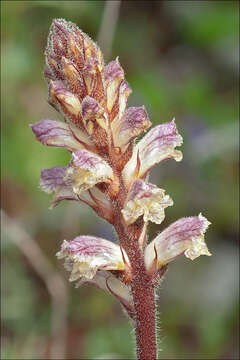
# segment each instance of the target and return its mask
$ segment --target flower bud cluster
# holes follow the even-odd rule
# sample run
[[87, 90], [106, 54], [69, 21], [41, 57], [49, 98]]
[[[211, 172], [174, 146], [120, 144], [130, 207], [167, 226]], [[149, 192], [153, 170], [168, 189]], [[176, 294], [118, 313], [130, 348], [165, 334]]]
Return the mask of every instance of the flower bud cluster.
[[[147, 245], [145, 236], [146, 226], [149, 221], [159, 224], [165, 219], [165, 208], [173, 205], [173, 201], [163, 190], [147, 181], [149, 172], [154, 165], [171, 158], [180, 161], [183, 153], [175, 148], [181, 145], [183, 141], [177, 130], [174, 120], [154, 127], [136, 143], [136, 139], [152, 126], [144, 107], [127, 107], [128, 98], [131, 92], [118, 58], [104, 66], [102, 53], [96, 44], [75, 25], [62, 19], [57, 19], [52, 22], [46, 52], [46, 61], [45, 76], [48, 83], [49, 103], [64, 116], [64, 122], [47, 119], [32, 125], [32, 129], [38, 141], [45, 145], [62, 147], [71, 153], [72, 158], [69, 165], [42, 170], [40, 185], [45, 192], [53, 193], [52, 208], [63, 200], [71, 200], [83, 202], [91, 207], [102, 217], [115, 226], [120, 221], [126, 229], [142, 224], [142, 233], [139, 240], [147, 275], [152, 279], [171, 261], [183, 253], [192, 260], [201, 255], [210, 255], [204, 240], [204, 235], [209, 223], [202, 215], [180, 219], [163, 231]], [[126, 244], [116, 244], [104, 239], [88, 236], [80, 236], [69, 242], [64, 241], [57, 257], [65, 259], [65, 267], [71, 272], [70, 281], [78, 280], [78, 284], [91, 283], [117, 296], [130, 315], [134, 308], [128, 286], [132, 278], [132, 267]], [[116, 202], [120, 208], [119, 219], [116, 215]]]

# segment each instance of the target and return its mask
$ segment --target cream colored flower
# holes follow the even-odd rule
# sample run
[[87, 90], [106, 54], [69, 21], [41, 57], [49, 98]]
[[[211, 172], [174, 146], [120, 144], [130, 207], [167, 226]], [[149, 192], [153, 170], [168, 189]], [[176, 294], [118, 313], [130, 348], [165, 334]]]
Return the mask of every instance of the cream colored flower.
[[147, 269], [151, 269], [153, 266], [157, 268], [161, 267], [173, 260], [178, 256], [182, 254], [193, 260], [201, 255], [205, 255], [209, 256], [211, 255], [204, 240], [204, 234], [210, 223], [206, 218], [199, 214], [199, 216], [184, 218], [180, 219], [172, 224], [157, 236], [145, 249], [145, 262]]
[[138, 179], [134, 182], [132, 186], [127, 200], [122, 212], [125, 222], [129, 225], [133, 223], [142, 215], [145, 222], [150, 221], [160, 224], [164, 220], [165, 216], [164, 209], [169, 206], [173, 205], [172, 199], [167, 195], [165, 195], [165, 190], [161, 189], [156, 186]]

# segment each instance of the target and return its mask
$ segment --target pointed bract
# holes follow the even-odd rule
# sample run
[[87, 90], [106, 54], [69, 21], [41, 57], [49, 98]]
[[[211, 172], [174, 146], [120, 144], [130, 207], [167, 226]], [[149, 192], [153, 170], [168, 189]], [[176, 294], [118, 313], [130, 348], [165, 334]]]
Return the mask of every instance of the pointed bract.
[[129, 287], [117, 278], [110, 272], [109, 271], [99, 270], [92, 279], [88, 279], [84, 278], [77, 283], [75, 287], [78, 287], [84, 284], [90, 284], [95, 286], [113, 295], [118, 299], [128, 312], [129, 314], [133, 313], [133, 300], [130, 291]]
[[83, 99], [82, 106], [82, 116], [84, 125], [89, 135], [92, 135], [94, 131], [98, 126], [106, 131], [108, 131], [108, 126], [107, 119], [104, 113], [104, 110], [96, 100], [89, 96], [87, 96]]

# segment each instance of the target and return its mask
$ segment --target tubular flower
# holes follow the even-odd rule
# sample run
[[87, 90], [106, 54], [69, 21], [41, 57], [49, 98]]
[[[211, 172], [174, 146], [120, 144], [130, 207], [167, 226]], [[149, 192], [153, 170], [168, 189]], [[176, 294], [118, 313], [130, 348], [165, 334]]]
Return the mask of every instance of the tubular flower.
[[93, 188], [83, 191], [80, 195], [73, 192], [73, 188], [72, 184], [68, 184], [65, 178], [68, 167], [61, 166], [42, 170], [41, 174], [40, 183], [40, 188], [44, 191], [48, 193], [55, 193], [51, 202], [51, 208], [55, 207], [57, 204], [63, 200], [71, 200], [80, 201], [88, 205], [94, 209], [98, 213], [103, 217], [110, 222], [113, 216], [113, 210], [112, 205], [107, 195], [94, 186]]
[[39, 122], [33, 125], [31, 125], [32, 129], [35, 134], [37, 140], [41, 142], [42, 144], [50, 146], [63, 147], [72, 152], [83, 148], [84, 149], [92, 148], [93, 144], [90, 140], [87, 135], [74, 125], [61, 122], [55, 120], [47, 119]]
[[123, 177], [127, 186], [129, 186], [134, 178], [144, 178], [149, 170], [156, 164], [160, 162], [169, 158], [173, 158], [177, 161], [182, 161], [182, 155], [181, 151], [175, 150], [175, 147], [181, 145], [183, 140], [180, 134], [179, 136], [174, 119], [171, 122], [164, 124], [159, 125], [150, 130], [139, 142], [135, 147], [131, 158], [126, 165], [123, 170]]
[[69, 166], [66, 171], [65, 180], [67, 183], [72, 185], [73, 192], [79, 195], [83, 191], [94, 186], [96, 184], [100, 182], [110, 182], [113, 178], [113, 173], [112, 169], [107, 162], [103, 160], [100, 156], [94, 154], [86, 150], [79, 150], [72, 154], [72, 160]]
[[[48, 193], [53, 193], [51, 208], [63, 200], [73, 200], [87, 204], [101, 217], [105, 219], [113, 225], [119, 238], [119, 245], [98, 237], [88, 236], [80, 236], [71, 241], [64, 241], [56, 257], [65, 259], [65, 267], [70, 273], [70, 281], [77, 281], [77, 286], [85, 283], [94, 285], [116, 296], [136, 324], [137, 347], [141, 353], [139, 359], [156, 359], [154, 288], [165, 272], [167, 264], [183, 253], [192, 260], [201, 255], [211, 255], [204, 240], [204, 235], [210, 223], [202, 215], [180, 219], [165, 229], [153, 240], [148, 244], [146, 232], [148, 221], [161, 224], [165, 217], [165, 208], [173, 205], [172, 199], [160, 188], [148, 182], [149, 172], [154, 165], [171, 158], [181, 162], [182, 154], [176, 147], [181, 146], [183, 140], [176, 127], [175, 120], [156, 126], [150, 130], [138, 141], [139, 137], [152, 126], [144, 106], [128, 107], [127, 102], [132, 90], [125, 79], [125, 75], [118, 58], [105, 66], [100, 48], [75, 25], [62, 19], [55, 19], [51, 26], [46, 51], [46, 62], [45, 75], [48, 85], [48, 101], [64, 118], [64, 122], [48, 119], [43, 120], [31, 126], [37, 140], [44, 145], [65, 148], [71, 155], [70, 164], [42, 170], [40, 184], [41, 189]], [[140, 338], [145, 334], [145, 341]]]
[[98, 270], [114, 270], [123, 271], [127, 269], [127, 263], [125, 263], [127, 256], [124, 254], [119, 245], [113, 243], [107, 240], [90, 236], [80, 236], [69, 242], [64, 241], [61, 248], [61, 251], [57, 253], [57, 258], [65, 258], [65, 267], [71, 272], [70, 281], [74, 281], [81, 278], [92, 279], [96, 274]]
[[129, 313], [133, 309], [131, 295], [127, 286], [113, 275], [110, 271], [112, 270], [128, 274], [130, 265], [128, 258], [125, 252], [121, 249], [119, 245], [113, 243], [107, 240], [96, 237], [86, 236], [80, 236], [69, 242], [64, 241], [59, 252], [57, 254], [58, 259], [65, 259], [64, 267], [71, 272], [69, 280], [74, 281], [78, 280], [76, 287], [77, 287], [85, 283], [92, 284], [116, 296]]
[[122, 211], [123, 216], [125, 221], [128, 225], [133, 223], [142, 215], [145, 222], [150, 221], [160, 224], [165, 218], [164, 209], [169, 206], [173, 205], [172, 199], [167, 195], [165, 195], [165, 191], [161, 189], [154, 185], [150, 184], [139, 179], [135, 180], [131, 188], [125, 205]]
[[204, 240], [204, 234], [211, 223], [199, 213], [199, 216], [184, 218], [180, 219], [172, 224], [157, 236], [145, 249], [145, 262], [147, 269], [151, 269], [153, 267], [160, 268], [176, 258], [178, 256], [184, 253], [185, 256], [193, 260], [201, 255], [211, 256], [211, 255]]

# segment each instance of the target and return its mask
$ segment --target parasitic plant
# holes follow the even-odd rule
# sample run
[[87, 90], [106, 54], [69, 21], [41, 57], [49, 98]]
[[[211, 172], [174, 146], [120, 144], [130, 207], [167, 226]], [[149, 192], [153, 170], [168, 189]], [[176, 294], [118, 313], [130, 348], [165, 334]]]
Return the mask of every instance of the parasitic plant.
[[102, 53], [96, 44], [74, 24], [58, 18], [52, 22], [46, 50], [46, 67], [44, 73], [48, 84], [49, 102], [55, 109], [63, 115], [65, 122], [47, 119], [31, 125], [38, 141], [45, 145], [63, 147], [69, 151], [72, 157], [68, 166], [58, 166], [50, 169], [42, 170], [40, 185], [43, 190], [54, 195], [51, 203], [53, 207], [63, 200], [72, 200], [89, 205], [101, 217], [113, 225], [118, 236], [118, 244], [98, 237], [83, 235], [77, 237], [71, 241], [64, 241], [57, 256], [65, 260], [65, 267], [70, 273], [70, 281], [77, 281], [76, 286], [86, 283], [93, 284], [115, 296], [120, 302], [134, 324], [136, 339], [137, 358], [143, 360], [157, 359], [155, 292], [161, 278], [165, 273], [168, 263], [181, 254], [192, 260], [201, 255], [210, 255], [204, 240], [204, 234], [209, 224], [206, 218], [201, 215], [184, 218], [176, 221], [163, 231], [153, 241], [148, 241], [146, 232], [149, 221], [159, 224], [164, 220], [166, 207], [174, 205], [172, 199], [160, 188], [148, 182], [149, 172], [154, 165], [171, 158], [179, 162], [182, 158], [181, 151], [174, 149], [182, 144], [182, 139], [177, 130], [174, 120], [154, 127], [136, 143], [137, 138], [152, 126], [144, 107], [127, 107], [128, 98], [131, 93], [131, 89], [126, 80], [118, 58], [105, 66]]

